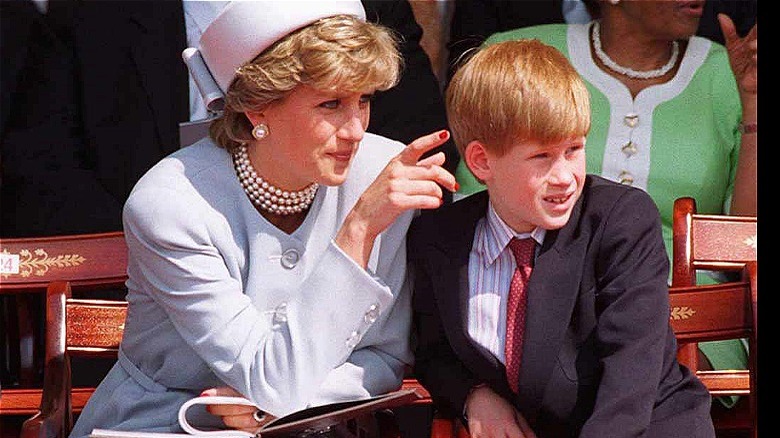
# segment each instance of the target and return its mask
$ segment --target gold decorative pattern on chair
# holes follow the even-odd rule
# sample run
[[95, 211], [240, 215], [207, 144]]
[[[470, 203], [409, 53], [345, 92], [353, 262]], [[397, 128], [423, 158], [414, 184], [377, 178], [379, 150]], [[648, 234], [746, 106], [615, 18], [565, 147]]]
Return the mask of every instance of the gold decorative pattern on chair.
[[757, 250], [757, 235], [754, 235], [746, 239], [742, 242], [744, 243], [748, 246], [752, 248]]
[[[19, 275], [23, 277], [28, 277], [32, 275], [39, 276], [44, 276], [52, 268], [62, 269], [77, 266], [86, 261], [86, 258], [78, 254], [63, 254], [51, 256], [43, 249], [39, 248], [32, 251], [25, 249], [21, 249], [18, 253], [19, 258], [18, 265], [18, 272], [8, 272], [4, 270], [2, 274], [5, 279], [12, 275]], [[9, 254], [5, 249], [2, 254]]]
[[682, 320], [687, 319], [692, 317], [696, 312], [693, 308], [686, 306], [682, 306], [680, 307], [672, 307], [670, 314], [670, 319], [675, 320]]

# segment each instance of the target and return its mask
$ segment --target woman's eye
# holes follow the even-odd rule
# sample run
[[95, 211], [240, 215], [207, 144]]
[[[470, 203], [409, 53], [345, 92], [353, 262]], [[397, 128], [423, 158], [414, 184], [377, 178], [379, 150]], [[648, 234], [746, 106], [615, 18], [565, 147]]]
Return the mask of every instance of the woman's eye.
[[338, 108], [340, 104], [340, 100], [336, 99], [335, 100], [331, 100], [321, 103], [320, 106], [327, 109], [336, 109]]
[[375, 95], [373, 94], [367, 94], [361, 96], [360, 101], [361, 104], [367, 104], [374, 100]]

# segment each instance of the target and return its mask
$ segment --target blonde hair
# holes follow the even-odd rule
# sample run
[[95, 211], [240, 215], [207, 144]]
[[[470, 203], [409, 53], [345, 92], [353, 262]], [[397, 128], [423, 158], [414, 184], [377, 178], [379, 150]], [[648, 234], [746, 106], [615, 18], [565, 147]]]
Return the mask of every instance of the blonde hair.
[[321, 19], [282, 38], [251, 61], [239, 68], [226, 93], [224, 113], [212, 123], [209, 130], [211, 138], [219, 145], [231, 151], [251, 140], [251, 125], [244, 112], [261, 110], [276, 101], [283, 99], [298, 85], [306, 85], [325, 91], [361, 92], [365, 90], [386, 90], [397, 84], [402, 66], [402, 59], [398, 50], [398, 42], [390, 30], [380, 25], [369, 23], [348, 15], [339, 15]]
[[580, 76], [566, 58], [556, 49], [537, 40], [526, 39], [496, 43], [476, 50], [455, 73], [446, 92], [446, 103], [449, 125], [455, 142], [462, 157], [468, 143], [478, 140], [488, 149], [500, 156], [507, 152], [514, 143], [531, 140], [546, 144], [578, 136], [586, 136], [590, 128], [590, 113], [589, 94]]

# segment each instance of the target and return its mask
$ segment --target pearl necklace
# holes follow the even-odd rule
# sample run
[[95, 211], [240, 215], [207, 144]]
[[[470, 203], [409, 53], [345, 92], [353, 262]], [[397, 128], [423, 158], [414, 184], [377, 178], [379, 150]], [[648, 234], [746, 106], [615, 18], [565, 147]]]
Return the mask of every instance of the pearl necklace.
[[668, 62], [660, 68], [653, 70], [643, 71], [639, 71], [624, 67], [618, 64], [607, 55], [602, 49], [600, 37], [600, 25], [599, 21], [593, 21], [592, 41], [596, 55], [603, 64], [611, 70], [617, 73], [636, 79], [654, 79], [665, 75], [672, 69], [677, 62], [679, 54], [679, 45], [677, 41], [673, 41], [672, 46], [672, 53]]
[[257, 174], [249, 159], [246, 146], [241, 146], [232, 155], [234, 167], [241, 185], [253, 204], [260, 209], [279, 215], [288, 215], [302, 212], [307, 210], [313, 201], [318, 188], [319, 184], [313, 183], [298, 191], [284, 191], [270, 184]]

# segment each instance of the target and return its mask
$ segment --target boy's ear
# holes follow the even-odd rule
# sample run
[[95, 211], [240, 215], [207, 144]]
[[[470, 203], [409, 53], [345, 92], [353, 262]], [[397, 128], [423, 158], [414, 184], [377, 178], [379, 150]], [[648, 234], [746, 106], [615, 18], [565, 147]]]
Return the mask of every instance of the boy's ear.
[[477, 179], [481, 181], [484, 181], [490, 178], [491, 172], [486, 146], [477, 140], [474, 140], [467, 145], [464, 152], [466, 164]]

